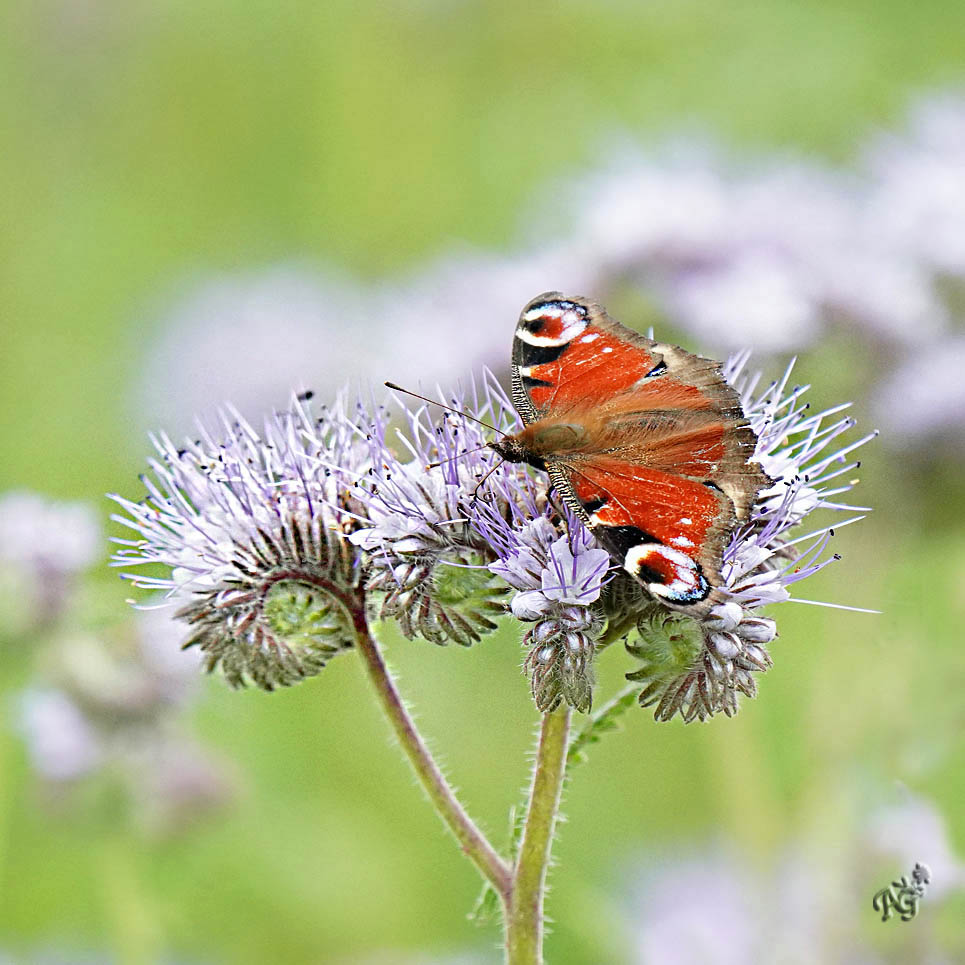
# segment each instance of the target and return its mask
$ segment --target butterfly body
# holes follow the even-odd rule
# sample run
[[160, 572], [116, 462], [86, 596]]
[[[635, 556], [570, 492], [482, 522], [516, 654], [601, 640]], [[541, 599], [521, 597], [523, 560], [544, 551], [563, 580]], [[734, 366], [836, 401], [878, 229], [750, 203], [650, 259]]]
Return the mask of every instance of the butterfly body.
[[611, 553], [653, 595], [694, 613], [705, 612], [716, 602], [722, 553], [735, 528], [748, 517], [758, 492], [771, 483], [758, 464], [751, 462], [756, 442], [733, 388], [724, 380], [719, 363], [646, 338], [614, 322], [602, 308], [587, 299], [548, 292], [530, 302], [520, 316], [513, 347], [513, 399], [525, 428], [490, 445], [501, 457], [547, 471], [557, 491]]

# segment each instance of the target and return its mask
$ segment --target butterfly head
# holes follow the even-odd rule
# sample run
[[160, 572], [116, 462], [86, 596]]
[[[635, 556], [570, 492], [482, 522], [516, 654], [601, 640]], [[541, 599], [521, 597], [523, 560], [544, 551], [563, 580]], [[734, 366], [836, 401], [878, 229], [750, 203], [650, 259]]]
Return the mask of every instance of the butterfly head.
[[508, 435], [488, 443], [489, 448], [495, 452], [504, 460], [511, 463], [528, 463], [544, 470], [545, 464], [532, 450], [521, 434], [515, 435]]
[[545, 420], [528, 425], [516, 435], [507, 435], [500, 439], [489, 443], [489, 447], [507, 461], [517, 463], [523, 462], [541, 470], [545, 470], [547, 461], [565, 454], [581, 450], [586, 442], [586, 429], [581, 425]]

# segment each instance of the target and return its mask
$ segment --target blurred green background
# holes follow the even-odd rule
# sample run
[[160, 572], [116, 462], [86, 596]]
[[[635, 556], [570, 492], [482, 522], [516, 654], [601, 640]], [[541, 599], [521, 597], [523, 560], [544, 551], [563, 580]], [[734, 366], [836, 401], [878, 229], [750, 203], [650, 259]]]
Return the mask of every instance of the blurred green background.
[[[739, 151], [791, 147], [847, 163], [860, 132], [897, 121], [911, 94], [965, 78], [965, 7], [940, 0], [757, 3], [690, 0], [646, 3], [292, 2], [41, 0], [0, 9], [0, 406], [4, 414], [0, 490], [25, 486], [59, 498], [102, 500], [108, 489], [135, 496], [147, 443], [126, 410], [158, 293], [199, 272], [256, 268], [287, 260], [340, 266], [376, 280], [463, 241], [500, 250], [518, 238], [520, 212], [545, 180], [597, 162], [600, 138], [616, 128], [650, 142], [683, 126], [712, 132]], [[492, 950], [499, 936], [465, 920], [478, 884], [396, 754], [356, 662], [349, 655], [289, 693], [233, 693], [213, 679], [191, 712], [198, 732], [236, 767], [239, 793], [231, 806], [172, 837], [149, 836], [102, 805], [52, 814], [36, 791], [20, 743], [9, 728], [0, 731], [0, 950], [30, 961], [38, 948], [136, 962], [358, 962]], [[965, 618], [965, 507], [960, 454], [948, 449], [907, 458], [884, 441], [866, 447], [857, 498], [876, 507], [873, 518], [841, 534], [842, 563], [818, 576], [803, 595], [884, 610], [880, 617], [784, 604], [773, 667], [735, 720], [659, 725], [637, 710], [573, 777], [549, 900], [551, 963], [630, 961], [623, 892], [648, 855], [717, 835], [738, 841], [750, 868], [770, 860], [789, 839], [819, 830], [847, 839], [860, 789], [906, 785], [936, 803], [960, 852], [965, 852], [962, 623]], [[513, 629], [508, 627], [468, 652], [386, 639], [406, 695], [471, 811], [501, 842], [508, 808], [524, 783], [535, 722]], [[858, 418], [868, 425], [861, 349], [839, 333], [798, 363], [820, 405], [856, 396]], [[870, 892], [838, 894], [842, 915], [865, 919], [878, 947], [908, 941], [913, 928], [937, 928], [964, 957], [962, 894], [932, 916], [890, 931], [872, 920]], [[24, 660], [0, 652], [0, 685], [9, 693], [24, 681]], [[616, 687], [629, 660], [609, 652], [600, 666], [603, 687]], [[120, 610], [128, 592], [104, 566], [103, 583]]]

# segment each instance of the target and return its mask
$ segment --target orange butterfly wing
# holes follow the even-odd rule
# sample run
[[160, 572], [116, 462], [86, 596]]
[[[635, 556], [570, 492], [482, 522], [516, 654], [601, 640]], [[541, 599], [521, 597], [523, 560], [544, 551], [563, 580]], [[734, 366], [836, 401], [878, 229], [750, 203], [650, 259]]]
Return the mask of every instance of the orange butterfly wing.
[[[719, 363], [646, 338], [612, 320], [600, 306], [581, 297], [568, 298], [551, 291], [531, 301], [520, 316], [513, 348], [513, 400], [528, 428], [523, 433], [550, 474], [556, 488], [618, 560], [654, 594], [680, 607], [707, 609], [712, 601], [724, 548], [735, 527], [748, 516], [758, 492], [771, 483], [758, 464], [750, 462], [757, 444], [734, 389], [724, 380]], [[557, 451], [545, 451], [539, 444], [561, 425], [578, 427], [578, 443]]]

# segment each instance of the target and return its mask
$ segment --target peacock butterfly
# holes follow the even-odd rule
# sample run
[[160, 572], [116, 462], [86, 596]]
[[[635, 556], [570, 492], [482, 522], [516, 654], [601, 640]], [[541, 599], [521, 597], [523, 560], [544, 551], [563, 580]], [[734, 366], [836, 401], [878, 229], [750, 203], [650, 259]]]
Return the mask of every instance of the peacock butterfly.
[[719, 598], [721, 556], [735, 528], [747, 519], [759, 491], [772, 483], [753, 458], [757, 441], [734, 390], [724, 379], [720, 363], [645, 337], [613, 321], [602, 307], [587, 299], [548, 292], [532, 300], [520, 313], [512, 351], [512, 400], [525, 425], [521, 431], [489, 444], [507, 462], [524, 462], [548, 473], [556, 490], [614, 558], [653, 595], [690, 613], [706, 613]]

